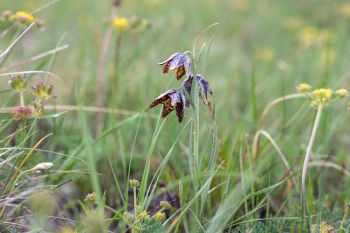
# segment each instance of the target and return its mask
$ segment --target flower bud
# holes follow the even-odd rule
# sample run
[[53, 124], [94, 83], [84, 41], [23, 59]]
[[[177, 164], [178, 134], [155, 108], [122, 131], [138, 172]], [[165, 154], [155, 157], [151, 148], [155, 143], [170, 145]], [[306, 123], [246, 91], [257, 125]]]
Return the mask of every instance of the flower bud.
[[348, 95], [348, 91], [345, 89], [340, 89], [336, 90], [336, 96], [340, 97], [338, 98], [343, 98], [347, 96]]
[[305, 83], [302, 83], [298, 84], [296, 88], [297, 88], [297, 91], [301, 93], [305, 93], [309, 91], [310, 91], [311, 87], [309, 84]]

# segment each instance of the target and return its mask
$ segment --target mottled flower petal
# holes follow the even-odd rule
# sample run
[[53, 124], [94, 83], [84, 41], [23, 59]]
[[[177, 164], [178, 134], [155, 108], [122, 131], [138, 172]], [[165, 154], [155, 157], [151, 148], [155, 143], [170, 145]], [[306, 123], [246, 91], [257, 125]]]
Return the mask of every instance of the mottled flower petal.
[[198, 84], [200, 88], [200, 92], [199, 94], [201, 98], [202, 98], [206, 105], [207, 103], [208, 105], [208, 94], [209, 92], [212, 96], [213, 95], [212, 91], [209, 85], [208, 81], [205, 80], [201, 75], [197, 75], [197, 78]]
[[177, 90], [173, 89], [169, 89], [171, 90], [168, 90], [160, 95], [151, 103], [149, 107], [152, 108], [162, 103], [167, 99], [169, 98], [168, 95], [175, 92]]
[[154, 107], [160, 104], [163, 104], [162, 111], [162, 118], [163, 118], [167, 117], [175, 108], [176, 114], [180, 123], [183, 121], [185, 108], [187, 100], [186, 99], [185, 95], [179, 90], [171, 89], [162, 94], [158, 97], [150, 104], [150, 108]]
[[[212, 91], [208, 82], [208, 81], [205, 80], [202, 75], [198, 74], [197, 77], [197, 81], [199, 89], [199, 94], [200, 98], [204, 101], [205, 104], [208, 104], [208, 94], [209, 92], [212, 96], [213, 95]], [[191, 94], [191, 90], [192, 86], [193, 77], [191, 74], [183, 83], [182, 85], [183, 89], [187, 91], [189, 95]]]
[[170, 61], [174, 59], [174, 57], [175, 57], [181, 54], [182, 53], [175, 53], [173, 54], [169, 57], [169, 58], [162, 62], [158, 63], [160, 65], [164, 65], [165, 63], [169, 63]]
[[175, 71], [177, 81], [178, 80], [180, 80], [186, 73], [186, 75], [190, 75], [191, 71], [191, 61], [187, 54], [183, 53], [174, 53], [167, 59], [159, 64], [159, 65], [163, 65], [163, 73], [167, 73], [170, 71]]
[[186, 74], [185, 68], [184, 66], [180, 66], [180, 67], [176, 69], [176, 79], [179, 80]]

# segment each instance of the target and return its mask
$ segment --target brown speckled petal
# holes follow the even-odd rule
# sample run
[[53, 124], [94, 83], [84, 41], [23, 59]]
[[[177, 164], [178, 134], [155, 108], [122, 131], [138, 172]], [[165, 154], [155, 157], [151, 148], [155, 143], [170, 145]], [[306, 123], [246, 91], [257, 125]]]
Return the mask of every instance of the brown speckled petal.
[[171, 89], [169, 90], [168, 90], [160, 95], [150, 104], [149, 108], [152, 108], [164, 102], [169, 98], [170, 98], [169, 95], [177, 91], [175, 89]]
[[183, 65], [179, 67], [176, 69], [176, 79], [179, 80], [183, 77], [186, 73], [185, 67]]

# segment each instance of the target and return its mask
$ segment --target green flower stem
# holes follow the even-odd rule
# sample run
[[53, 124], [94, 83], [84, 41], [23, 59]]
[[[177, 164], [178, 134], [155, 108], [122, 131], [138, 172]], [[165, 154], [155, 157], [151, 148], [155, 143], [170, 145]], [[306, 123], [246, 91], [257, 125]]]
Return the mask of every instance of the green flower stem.
[[320, 121], [324, 105], [322, 103], [320, 104], [319, 104], [318, 108], [313, 127], [309, 141], [307, 148], [304, 162], [302, 171], [302, 175], [301, 194], [301, 200], [303, 208], [303, 216], [305, 216], [306, 212], [306, 206], [307, 208], [306, 201], [306, 179], [307, 173], [308, 163], [311, 157], [312, 148], [313, 146], [317, 131]]
[[23, 92], [19, 92], [20, 98], [20, 106], [23, 107], [25, 106], [24, 97], [24, 96]]

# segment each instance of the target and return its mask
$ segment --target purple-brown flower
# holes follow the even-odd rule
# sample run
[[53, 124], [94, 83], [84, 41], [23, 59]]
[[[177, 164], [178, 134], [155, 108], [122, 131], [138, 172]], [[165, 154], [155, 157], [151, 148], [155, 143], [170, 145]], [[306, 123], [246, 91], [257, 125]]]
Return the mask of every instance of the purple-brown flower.
[[176, 79], [179, 80], [185, 75], [190, 75], [191, 71], [191, 61], [189, 57], [188, 57], [186, 53], [174, 53], [166, 60], [160, 63], [159, 64], [159, 65], [163, 65], [163, 73], [167, 73], [170, 71], [174, 71], [176, 75]]
[[160, 104], [163, 104], [162, 114], [162, 118], [163, 118], [167, 117], [175, 108], [176, 114], [180, 123], [183, 121], [185, 109], [187, 105], [188, 108], [188, 102], [185, 97], [185, 96], [182, 91], [174, 89], [170, 89], [159, 96], [151, 103], [149, 107], [152, 108]]
[[[208, 104], [208, 94], [209, 92], [212, 96], [213, 95], [212, 91], [208, 82], [209, 81], [206, 81], [202, 75], [198, 74], [197, 77], [197, 81], [199, 89], [199, 95], [200, 97], [207, 106]], [[190, 95], [192, 86], [193, 79], [193, 75], [191, 75], [186, 79], [185, 79], [182, 85], [182, 86]]]

